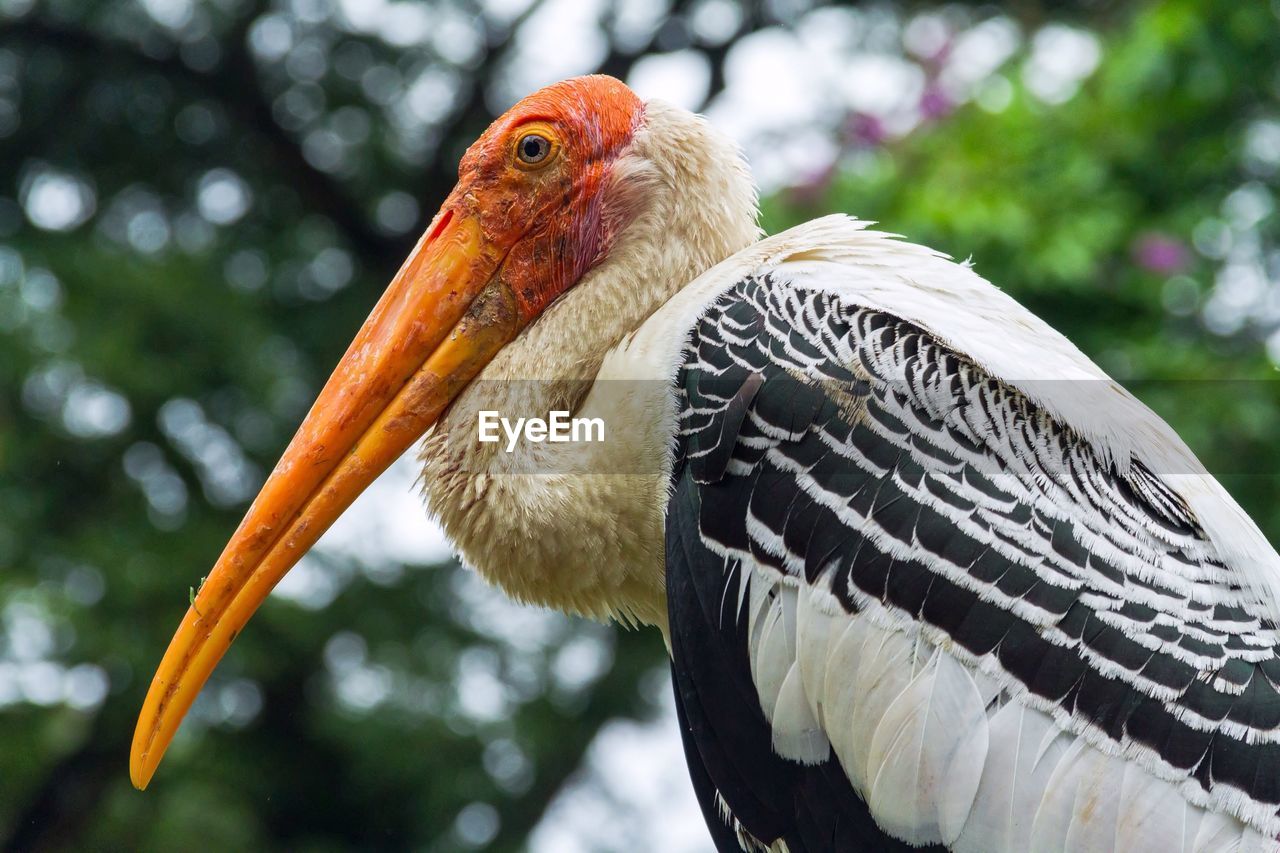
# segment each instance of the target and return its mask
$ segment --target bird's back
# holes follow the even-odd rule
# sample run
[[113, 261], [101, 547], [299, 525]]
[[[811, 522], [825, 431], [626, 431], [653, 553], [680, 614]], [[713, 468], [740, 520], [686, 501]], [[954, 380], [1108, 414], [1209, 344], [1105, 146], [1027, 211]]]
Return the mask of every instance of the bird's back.
[[[1001, 295], [987, 294], [1006, 316], [945, 318], [929, 301], [951, 287], [995, 290], [964, 267], [848, 223], [843, 249], [827, 258], [793, 234], [789, 249], [703, 276], [704, 305], [691, 315], [676, 386], [680, 430], [666, 523], [668, 596], [674, 680], [694, 785], [725, 849], [783, 838], [792, 850], [887, 849], [898, 841], [976, 851], [1273, 849], [1280, 824], [1280, 669], [1269, 608], [1258, 603], [1269, 566], [1249, 565], [1220, 541], [1222, 525], [1240, 513], [1200, 471], [1168, 469], [1185, 449], [1157, 418], [1126, 394], [1110, 412], [1089, 404], [1116, 395], [1116, 387], [1067, 342]], [[1045, 355], [1024, 377], [1009, 375], [1011, 360], [991, 347], [1018, 354], [1038, 343]], [[1007, 326], [1005, 341], [964, 341], [993, 320]], [[817, 228], [827, 246], [838, 223]]]

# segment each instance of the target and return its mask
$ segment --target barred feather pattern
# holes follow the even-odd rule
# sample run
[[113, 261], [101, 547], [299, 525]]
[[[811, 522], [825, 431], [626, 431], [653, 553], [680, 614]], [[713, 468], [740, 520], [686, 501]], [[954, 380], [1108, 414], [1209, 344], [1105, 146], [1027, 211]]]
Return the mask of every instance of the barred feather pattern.
[[[911, 322], [766, 273], [745, 278], [722, 295], [696, 325], [677, 386], [681, 428], [668, 522], [668, 565], [714, 574], [721, 597], [708, 619], [743, 623], [741, 637], [774, 753], [805, 767], [835, 761], [880, 828], [892, 838], [965, 850], [1274, 850], [1280, 826], [1280, 678], [1275, 627], [1252, 615], [1239, 578], [1223, 561], [1184, 501], [1137, 454], [1122, 472], [1013, 385], [994, 378]], [[675, 667], [680, 691], [680, 607], [672, 603]], [[673, 514], [697, 515], [683, 533]]]

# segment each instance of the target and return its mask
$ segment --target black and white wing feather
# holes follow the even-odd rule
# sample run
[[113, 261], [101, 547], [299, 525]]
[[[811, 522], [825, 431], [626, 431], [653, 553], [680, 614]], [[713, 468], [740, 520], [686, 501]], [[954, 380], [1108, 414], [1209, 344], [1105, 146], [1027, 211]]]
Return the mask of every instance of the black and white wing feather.
[[[1158, 424], [1109, 424], [1106, 411], [1071, 416], [1070, 406], [1099, 390], [1049, 389], [1002, 378], [938, 333], [876, 302], [858, 276], [878, 275], [875, 251], [895, 241], [860, 231], [869, 249], [860, 263], [816, 263], [800, 253], [721, 288], [694, 326], [676, 382], [679, 431], [667, 517], [667, 567], [673, 671], [692, 775], [722, 848], [810, 850], [889, 849], [902, 842], [969, 851], [1080, 850], [1274, 850], [1280, 821], [1280, 673], [1271, 610], [1259, 602], [1257, 572], [1205, 530], [1206, 475], [1158, 469], [1176, 458]], [[1213, 519], [1219, 534], [1238, 511], [1230, 504]], [[1010, 349], [1030, 345], [1012, 333]]]

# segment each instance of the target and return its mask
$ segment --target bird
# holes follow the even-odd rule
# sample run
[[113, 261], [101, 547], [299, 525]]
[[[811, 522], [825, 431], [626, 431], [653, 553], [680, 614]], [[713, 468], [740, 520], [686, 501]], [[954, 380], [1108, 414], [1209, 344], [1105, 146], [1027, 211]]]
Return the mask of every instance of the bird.
[[[676, 709], [690, 780], [719, 851], [1259, 851], [1280, 849], [1280, 558], [1266, 538], [1168, 425], [1050, 326], [964, 263], [840, 213], [766, 237], [760, 232], [756, 188], [742, 150], [704, 118], [596, 74], [562, 81], [528, 95], [495, 121], [461, 157], [458, 182], [353, 340], [188, 608], [154, 676], [140, 714], [129, 760], [132, 783], [144, 789], [201, 686], [270, 591], [366, 486], [416, 443], [427, 505], [467, 565], [519, 602], [656, 630], [668, 651]], [[544, 425], [495, 442], [480, 427], [496, 417]], [[555, 438], [556, 412], [602, 428], [572, 441]]]

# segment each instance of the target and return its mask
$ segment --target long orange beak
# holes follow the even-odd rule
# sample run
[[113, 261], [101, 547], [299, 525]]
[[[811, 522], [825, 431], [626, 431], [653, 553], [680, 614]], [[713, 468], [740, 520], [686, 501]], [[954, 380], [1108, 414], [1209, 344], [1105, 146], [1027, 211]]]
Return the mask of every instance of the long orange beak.
[[146, 788], [180, 723], [219, 660], [272, 589], [362, 491], [434, 423], [458, 393], [519, 330], [522, 324], [515, 297], [498, 272], [507, 249], [486, 239], [477, 220], [447, 205], [416, 247], [366, 321], [207, 578], [175, 634], [152, 681], [137, 724], [130, 756], [131, 781], [138, 789]]

